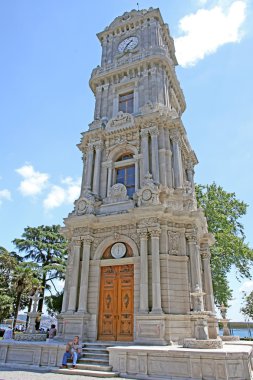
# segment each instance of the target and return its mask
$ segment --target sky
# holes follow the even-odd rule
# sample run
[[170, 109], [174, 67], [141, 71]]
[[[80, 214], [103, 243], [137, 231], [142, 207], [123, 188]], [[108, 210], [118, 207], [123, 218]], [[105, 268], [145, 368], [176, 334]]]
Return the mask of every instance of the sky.
[[[115, 17], [133, 9], [159, 8], [175, 42], [176, 54], [179, 64], [176, 71], [186, 99], [187, 108], [183, 116], [183, 122], [190, 142], [199, 160], [195, 173], [195, 182], [208, 185], [214, 181], [227, 191], [236, 193], [237, 198], [248, 203], [248, 213], [243, 219], [247, 240], [253, 248], [253, 183], [252, 170], [253, 112], [252, 99], [253, 77], [252, 73], [253, 63], [253, 3], [249, 0], [140, 0], [139, 4], [131, 0], [109, 0], [105, 1], [63, 0], [1, 0], [0, 5], [0, 42], [1, 50], [0, 75], [0, 245], [13, 250], [12, 240], [20, 237], [25, 227], [42, 225], [63, 224], [63, 220], [73, 209], [73, 201], [79, 197], [82, 168], [81, 154], [75, 145], [80, 142], [81, 132], [86, 131], [89, 123], [93, 121], [94, 97], [88, 83], [92, 69], [100, 64], [101, 48], [96, 35], [112, 22]], [[230, 279], [235, 294], [227, 315], [233, 320], [244, 320], [239, 312], [243, 290], [248, 291], [253, 290], [253, 281], [243, 279], [239, 284], [235, 279], [235, 273], [231, 272]]]

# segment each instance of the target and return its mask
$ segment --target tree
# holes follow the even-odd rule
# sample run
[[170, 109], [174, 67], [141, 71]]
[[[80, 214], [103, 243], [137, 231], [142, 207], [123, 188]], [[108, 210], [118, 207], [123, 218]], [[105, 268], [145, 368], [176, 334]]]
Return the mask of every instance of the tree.
[[236, 268], [236, 272], [237, 278], [244, 277], [251, 278], [250, 270], [253, 260], [253, 251], [245, 241], [244, 227], [241, 222], [241, 217], [246, 214], [247, 208], [247, 204], [237, 199], [234, 193], [227, 192], [221, 187], [213, 183], [210, 185], [196, 185], [196, 194], [198, 207], [202, 208], [206, 216], [209, 230], [214, 236], [216, 241], [215, 245], [211, 247], [211, 266], [214, 289], [215, 302], [219, 305], [223, 304], [227, 306], [229, 301], [232, 297], [232, 292], [228, 282], [227, 276], [233, 266]]
[[40, 284], [39, 278], [37, 278], [39, 274], [38, 270], [38, 266], [34, 263], [26, 262], [21, 262], [15, 269], [12, 282], [13, 284], [13, 290], [15, 291], [15, 295], [13, 311], [13, 315], [14, 319], [13, 324], [13, 328], [15, 328], [19, 310], [25, 306], [29, 305], [29, 295], [31, 291], [35, 288], [39, 288]]
[[54, 317], [55, 316], [61, 312], [62, 303], [63, 299], [63, 291], [59, 293], [57, 293], [57, 294], [45, 297], [45, 302], [47, 306], [47, 310], [50, 316]]
[[243, 314], [251, 319], [253, 319], [253, 291], [251, 291], [251, 293], [247, 295], [245, 293], [244, 298], [244, 305], [241, 309], [241, 311]]
[[10, 252], [3, 247], [0, 247], [0, 306], [1, 304], [0, 313], [0, 320], [8, 317], [13, 314], [14, 320], [13, 327], [15, 327], [19, 309], [25, 307], [29, 302], [29, 294], [33, 288], [39, 286], [39, 276], [37, 264], [22, 262], [22, 258], [14, 252]]
[[16, 261], [15, 254], [9, 251], [3, 247], [0, 247], [0, 321], [10, 316], [13, 310], [14, 294], [12, 290], [11, 281], [15, 267], [17, 262]]
[[59, 231], [61, 226], [57, 225], [47, 226], [42, 225], [37, 227], [26, 227], [21, 239], [14, 239], [13, 243], [19, 251], [25, 253], [24, 260], [32, 260], [39, 265], [41, 272], [41, 298], [38, 304], [38, 311], [42, 312], [45, 289], [51, 285], [55, 288], [53, 280], [59, 278], [63, 278], [65, 270], [67, 250], [66, 252], [67, 243]]

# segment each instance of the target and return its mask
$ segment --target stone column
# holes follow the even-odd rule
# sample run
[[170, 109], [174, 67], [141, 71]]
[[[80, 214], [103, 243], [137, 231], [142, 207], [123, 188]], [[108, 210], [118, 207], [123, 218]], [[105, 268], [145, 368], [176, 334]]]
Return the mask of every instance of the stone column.
[[[143, 176], [144, 176], [149, 173], [149, 142], [148, 140], [149, 134], [147, 129], [142, 129], [141, 132], [141, 149], [143, 157]], [[144, 179], [145, 178], [141, 178], [141, 185]]]
[[[194, 233], [188, 233], [187, 232], [186, 237], [188, 241], [189, 250], [190, 262], [190, 271], [191, 279], [192, 293], [195, 292], [196, 288], [198, 288], [200, 293], [201, 291], [202, 293], [202, 284], [200, 266], [200, 255], [199, 250], [197, 245], [197, 241], [196, 237]], [[198, 311], [198, 309], [204, 310], [203, 297], [202, 295], [201, 300], [201, 305], [197, 305], [194, 301], [193, 304], [194, 311]]]
[[203, 275], [204, 289], [203, 289], [206, 294], [205, 296], [206, 304], [206, 310], [215, 313], [214, 299], [213, 296], [213, 289], [211, 273], [210, 260], [211, 257], [209, 245], [204, 243], [201, 247], [201, 254], [203, 269]]
[[139, 109], [139, 95], [138, 88], [139, 90], [138, 86], [135, 86], [134, 91], [134, 96], [133, 113], [137, 113]]
[[173, 130], [171, 136], [172, 141], [173, 157], [174, 178], [174, 182], [175, 188], [182, 188], [183, 184], [183, 170], [182, 166], [181, 147], [181, 143], [179, 134], [178, 130]]
[[172, 154], [170, 145], [170, 141], [169, 130], [166, 128], [164, 132], [165, 136], [166, 157], [166, 163], [167, 181], [167, 185], [170, 189], [171, 188], [173, 187], [173, 183], [172, 166], [172, 158], [171, 160]]
[[158, 147], [158, 136], [159, 132], [157, 127], [150, 129], [151, 140], [152, 152], [152, 173], [153, 179], [156, 184], [159, 184], [160, 181], [159, 176], [159, 166]]
[[108, 168], [107, 183], [107, 198], [109, 195], [110, 190], [112, 183], [112, 162], [109, 162], [108, 164]]
[[152, 262], [152, 313], [156, 314], [160, 314], [162, 313], [161, 302], [161, 293], [160, 272], [160, 264], [159, 243], [160, 229], [155, 229], [157, 230], [151, 230], [150, 232], [151, 236], [151, 240]]
[[132, 156], [134, 157], [135, 161], [135, 191], [137, 192], [139, 188], [139, 156], [137, 155]]
[[140, 238], [140, 312], [143, 313], [147, 313], [148, 311], [148, 256], [147, 243], [148, 235], [146, 230], [140, 230], [138, 231]]
[[73, 266], [73, 261], [74, 259], [72, 247], [71, 243], [69, 243], [68, 246], [68, 252], [67, 267], [65, 276], [65, 280], [63, 297], [61, 313], [63, 313], [67, 311], [68, 310], [69, 294], [70, 278], [70, 274], [72, 270]]
[[82, 257], [81, 278], [80, 284], [79, 301], [79, 305], [78, 312], [81, 313], [87, 313], [88, 288], [89, 270], [90, 258], [91, 244], [93, 240], [94, 239], [90, 236], [86, 236], [83, 240], [83, 253]]
[[102, 98], [101, 100], [102, 94], [102, 86], [97, 86], [96, 91], [96, 99], [94, 115], [94, 117], [95, 121], [96, 119], [100, 119], [101, 115], [100, 116], [101, 112], [101, 102]]
[[76, 311], [77, 303], [78, 285], [79, 279], [79, 275], [80, 255], [80, 248], [81, 242], [76, 240], [75, 239], [72, 243], [71, 255], [73, 255], [73, 265], [71, 274], [70, 287], [69, 297], [68, 308], [68, 312], [74, 312]]
[[101, 141], [97, 143], [96, 142], [95, 147], [96, 152], [95, 159], [94, 171], [93, 182], [93, 193], [97, 195], [99, 195], [100, 176], [101, 168], [101, 160], [102, 146], [102, 141]]
[[85, 189], [85, 180], [86, 164], [86, 155], [84, 151], [83, 154], [83, 158], [82, 156], [83, 166], [82, 180], [81, 187], [81, 196], [84, 193]]
[[92, 175], [93, 163], [94, 149], [93, 144], [89, 143], [88, 146], [87, 168], [86, 173], [86, 180], [85, 185], [86, 189], [91, 190]]
[[162, 185], [167, 186], [167, 179], [166, 160], [165, 139], [164, 128], [160, 126], [159, 131], [159, 136], [158, 140], [159, 144], [159, 173], [160, 181]]

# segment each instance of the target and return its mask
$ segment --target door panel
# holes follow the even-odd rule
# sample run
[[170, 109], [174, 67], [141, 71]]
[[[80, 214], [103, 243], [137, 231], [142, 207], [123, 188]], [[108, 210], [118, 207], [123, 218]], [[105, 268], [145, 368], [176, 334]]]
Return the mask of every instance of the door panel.
[[127, 341], [132, 340], [133, 336], [133, 265], [126, 265], [120, 267], [119, 271], [118, 294], [118, 313], [117, 336], [117, 340], [123, 341]]
[[117, 279], [117, 272], [115, 271], [115, 267], [103, 267], [101, 273], [101, 288], [99, 293], [103, 295], [100, 299], [100, 310], [99, 317], [100, 315], [99, 324], [99, 339], [110, 340], [116, 340], [116, 324], [117, 322], [115, 316], [115, 310], [117, 307], [117, 285], [116, 287]]
[[134, 276], [134, 265], [124, 265], [122, 266], [101, 267], [101, 274], [100, 299], [99, 326], [98, 340], [110, 340], [129, 341], [133, 340], [133, 298]]

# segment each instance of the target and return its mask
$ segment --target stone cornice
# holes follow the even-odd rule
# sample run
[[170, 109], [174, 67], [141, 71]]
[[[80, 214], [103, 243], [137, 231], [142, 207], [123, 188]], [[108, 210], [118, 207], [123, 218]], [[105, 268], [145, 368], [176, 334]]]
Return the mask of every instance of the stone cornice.
[[120, 74], [124, 71], [137, 69], [144, 65], [160, 64], [166, 67], [168, 74], [168, 76], [171, 81], [172, 86], [175, 93], [181, 106], [182, 112], [184, 112], [186, 105], [184, 95], [179, 82], [176, 76], [175, 70], [171, 63], [170, 59], [160, 48], [161, 52], [160, 54], [147, 52], [146, 54], [140, 55], [139, 59], [132, 60], [131, 62], [127, 62], [123, 64], [119, 65], [118, 62], [111, 64], [104, 68], [100, 67], [93, 70], [92, 75], [89, 82], [91, 88], [94, 94], [96, 93], [96, 87], [101, 85], [102, 81], [104, 82], [111, 81], [113, 76]]

